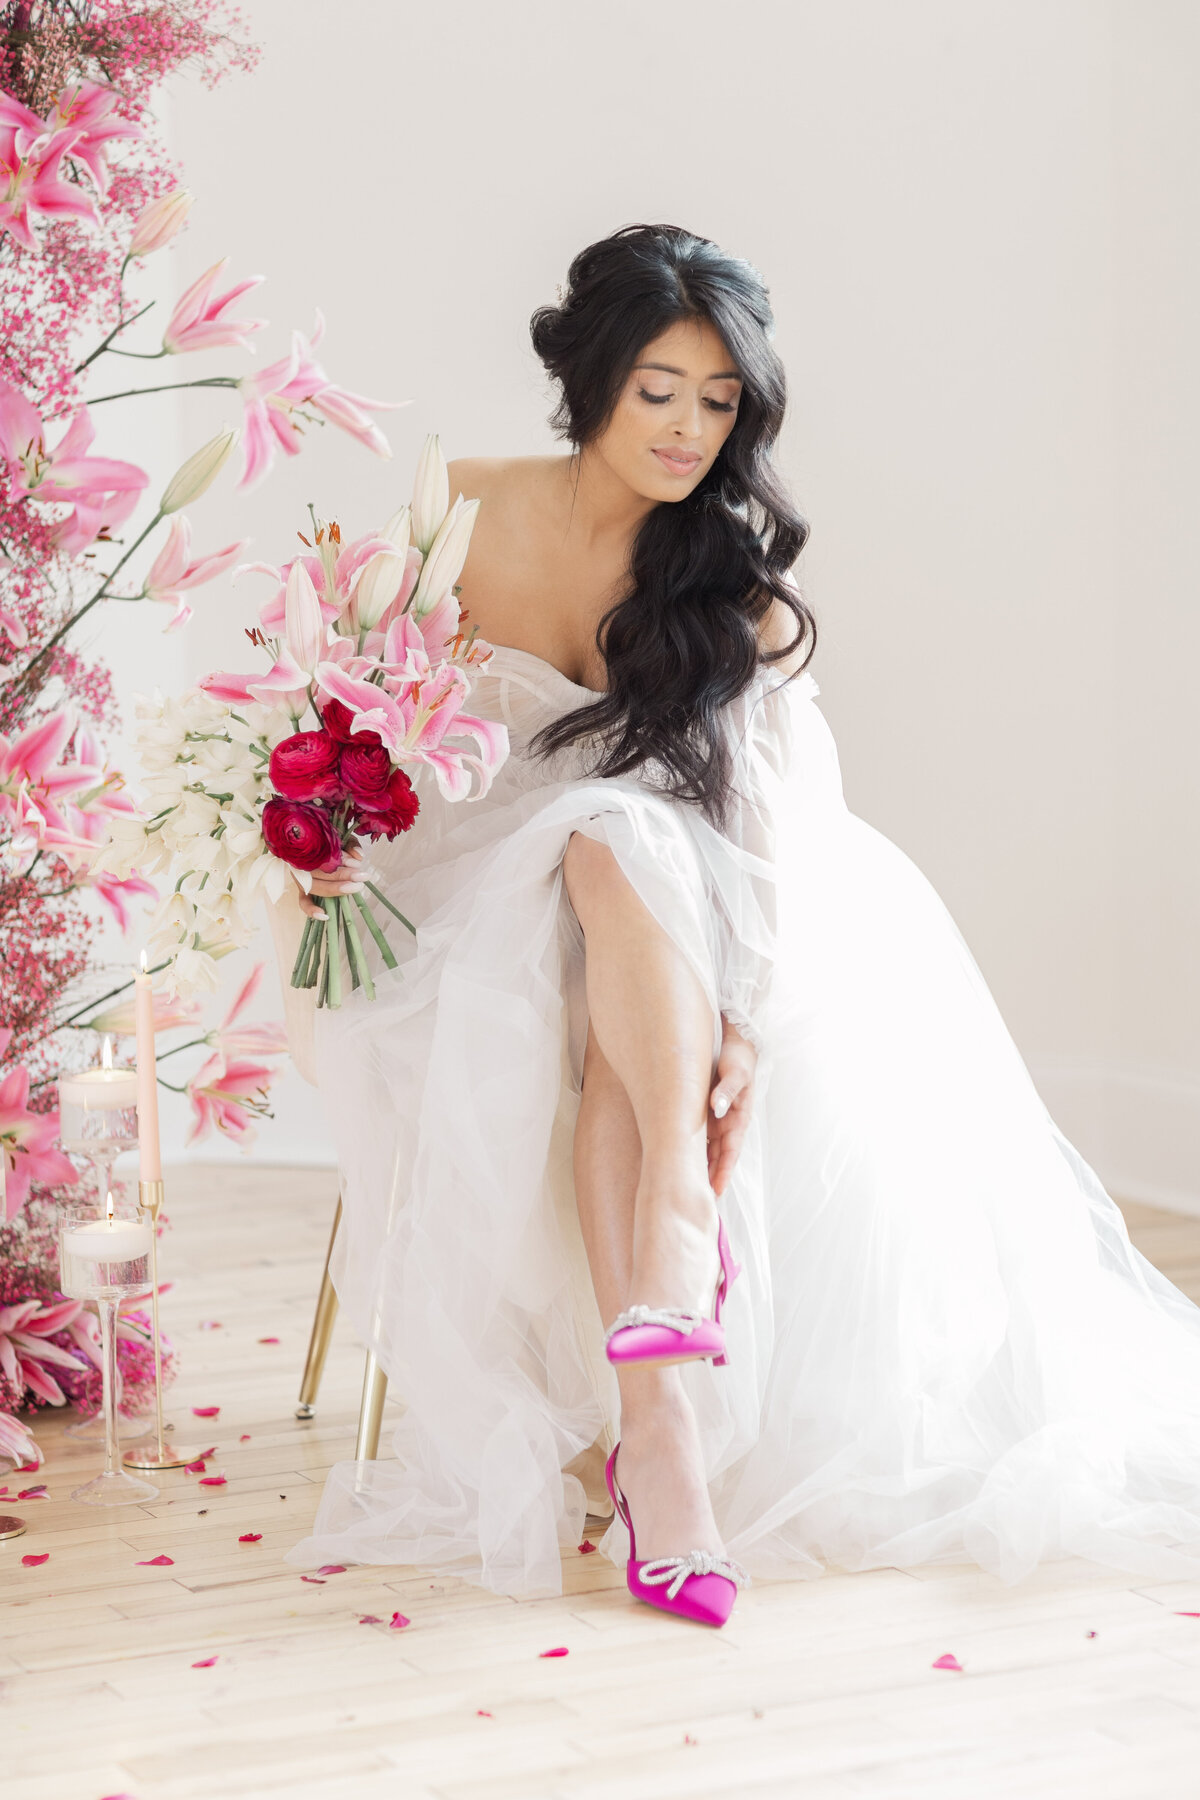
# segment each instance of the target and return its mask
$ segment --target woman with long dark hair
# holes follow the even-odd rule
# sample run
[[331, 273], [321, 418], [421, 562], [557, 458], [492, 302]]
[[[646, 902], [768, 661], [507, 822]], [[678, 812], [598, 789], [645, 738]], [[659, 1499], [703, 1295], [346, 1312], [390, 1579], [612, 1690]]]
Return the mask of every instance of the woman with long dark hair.
[[587, 1510], [615, 1509], [601, 1548], [626, 1564], [636, 1598], [719, 1625], [747, 1577], [971, 1559], [1008, 1581], [1070, 1553], [1165, 1576], [1200, 1572], [1200, 1311], [1131, 1247], [1119, 1210], [1046, 1113], [968, 949], [932, 887], [897, 847], [845, 809], [836, 752], [809, 672], [817, 625], [791, 571], [809, 533], [770, 462], [787, 401], [766, 289], [757, 271], [704, 238], [668, 225], [630, 225], [577, 255], [558, 303], [534, 313], [532, 345], [560, 392], [552, 422], [569, 454], [451, 463], [451, 490], [481, 501], [458, 601], [491, 646], [478, 709], [507, 728], [512, 752], [482, 802], [450, 808], [427, 793], [420, 832], [371, 858], [419, 935], [377, 1001], [317, 1015], [319, 1071], [337, 1136], [345, 1216], [333, 1272], [342, 1301], [377, 1354], [401, 1405], [392, 1460], [334, 1467], [313, 1532], [292, 1560], [443, 1564], [504, 1593], [561, 1591], [560, 1546], [577, 1543]]

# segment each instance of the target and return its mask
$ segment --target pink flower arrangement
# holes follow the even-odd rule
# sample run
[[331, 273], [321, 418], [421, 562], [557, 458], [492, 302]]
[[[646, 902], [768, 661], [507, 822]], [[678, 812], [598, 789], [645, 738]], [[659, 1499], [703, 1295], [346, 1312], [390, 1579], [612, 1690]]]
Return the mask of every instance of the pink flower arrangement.
[[[415, 827], [421, 807], [418, 782], [429, 778], [450, 802], [485, 794], [508, 746], [505, 728], [468, 710], [472, 682], [492, 650], [460, 616], [456, 589], [479, 502], [449, 504], [447, 467], [436, 436], [429, 437], [418, 466], [412, 499], [381, 530], [344, 544], [336, 521], [318, 525], [307, 551], [282, 568], [252, 564], [274, 583], [251, 638], [271, 659], [264, 672], [210, 674], [176, 701], [145, 709], [142, 742], [152, 773], [154, 806], [127, 831], [124, 822], [95, 866], [121, 877], [151, 857], [173, 882], [156, 941], [173, 959], [173, 980], [190, 986], [211, 981], [212, 960], [238, 941], [250, 900], [262, 890], [280, 899], [291, 871], [306, 891], [317, 873], [333, 872], [362, 840], [393, 839]], [[357, 894], [321, 898], [322, 919], [308, 917], [291, 980], [297, 986], [316, 987], [317, 1005], [341, 1005], [343, 956], [351, 985], [375, 997], [365, 940], [372, 941], [386, 970], [398, 962], [365, 897]], [[258, 1074], [254, 1065], [215, 1057], [192, 1093], [198, 1123], [220, 1122], [219, 1107], [250, 1092]], [[367, 892], [410, 929], [414, 928], [369, 880]]]

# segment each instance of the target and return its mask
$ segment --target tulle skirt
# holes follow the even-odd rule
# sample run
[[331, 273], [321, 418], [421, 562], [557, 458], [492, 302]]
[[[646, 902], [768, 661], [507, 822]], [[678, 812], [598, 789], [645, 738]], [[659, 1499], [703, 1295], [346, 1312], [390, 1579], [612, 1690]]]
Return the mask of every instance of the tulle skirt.
[[[1076, 1555], [1155, 1579], [1200, 1575], [1200, 1311], [1132, 1246], [1119, 1209], [1047, 1113], [965, 942], [933, 887], [899, 847], [845, 808], [833, 738], [812, 698], [796, 702], [795, 741], [764, 907], [761, 865], [679, 806], [629, 781], [554, 782], [452, 826], [396, 899], [422, 927], [372, 1005], [357, 996], [317, 1021], [319, 1076], [337, 1139], [345, 1211], [333, 1271], [343, 1309], [380, 1358], [401, 1411], [378, 1462], [334, 1466], [311, 1535], [287, 1555], [301, 1567], [328, 1561], [440, 1566], [517, 1597], [561, 1592], [560, 1546], [578, 1542], [588, 1505], [608, 1511], [598, 1470], [619, 1429], [619, 1405], [576, 1217], [570, 1157], [587, 1021], [583, 940], [562, 883], [561, 860], [572, 830], [607, 843], [642, 900], [695, 967], [715, 1008], [750, 1006], [744, 970], [769, 955], [771, 982], [754, 1020], [761, 1044], [755, 1119], [721, 1206], [742, 1272], [726, 1305], [729, 1365], [687, 1364], [682, 1373], [698, 1417], [715, 1513], [729, 1551], [755, 1576], [777, 1578], [966, 1560], [1013, 1584], [1042, 1562]], [[628, 1534], [614, 1519], [600, 1549], [623, 1564]]]

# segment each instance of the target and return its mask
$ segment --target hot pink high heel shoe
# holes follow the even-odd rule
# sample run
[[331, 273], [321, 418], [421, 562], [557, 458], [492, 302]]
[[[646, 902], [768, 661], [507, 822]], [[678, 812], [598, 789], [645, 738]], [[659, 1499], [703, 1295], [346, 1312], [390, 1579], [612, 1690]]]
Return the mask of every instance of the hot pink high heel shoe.
[[685, 1555], [637, 1561], [634, 1529], [626, 1500], [616, 1485], [615, 1465], [619, 1442], [606, 1462], [606, 1481], [612, 1501], [630, 1535], [630, 1553], [627, 1565], [627, 1587], [634, 1598], [660, 1610], [718, 1627], [725, 1623], [731, 1612], [739, 1589], [750, 1582], [745, 1570], [733, 1560], [702, 1550], [694, 1550]]
[[605, 1334], [606, 1355], [612, 1364], [644, 1364], [663, 1365], [711, 1357], [716, 1367], [727, 1363], [724, 1327], [721, 1323], [722, 1304], [742, 1265], [734, 1263], [723, 1220], [719, 1221], [718, 1239], [720, 1270], [716, 1285], [712, 1319], [692, 1312], [636, 1305], [619, 1314]]

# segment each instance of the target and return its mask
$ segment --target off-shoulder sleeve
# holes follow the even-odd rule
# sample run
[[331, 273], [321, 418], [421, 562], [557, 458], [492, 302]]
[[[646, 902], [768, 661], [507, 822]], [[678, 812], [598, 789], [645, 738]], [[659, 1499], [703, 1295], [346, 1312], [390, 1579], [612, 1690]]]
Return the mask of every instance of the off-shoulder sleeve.
[[733, 762], [733, 787], [728, 817], [721, 835], [738, 851], [733, 879], [723, 884], [719, 902], [725, 915], [723, 937], [725, 949], [720, 985], [721, 1014], [760, 1051], [763, 1045], [763, 1018], [769, 996], [778, 921], [776, 866], [779, 833], [787, 800], [795, 747], [794, 710], [801, 694], [807, 697], [816, 687], [810, 676], [787, 679], [772, 671], [760, 677], [728, 707], [726, 717]]

